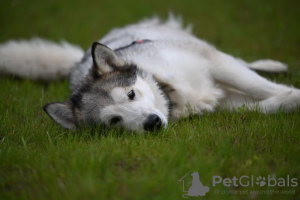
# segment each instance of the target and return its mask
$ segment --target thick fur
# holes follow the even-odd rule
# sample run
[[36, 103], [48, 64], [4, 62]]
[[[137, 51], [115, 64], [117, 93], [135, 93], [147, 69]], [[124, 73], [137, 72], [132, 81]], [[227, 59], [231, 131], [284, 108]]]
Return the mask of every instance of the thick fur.
[[[274, 83], [260, 76], [251, 69], [275, 72], [281, 72], [287, 70], [287, 65], [280, 62], [267, 59], [249, 63], [221, 52], [204, 41], [197, 38], [191, 34], [190, 28], [183, 28], [180, 20], [172, 16], [164, 23], [155, 18], [121, 28], [112, 30], [89, 49], [78, 63], [82, 53], [79, 48], [67, 44], [59, 45], [39, 40], [15, 43], [11, 42], [0, 46], [0, 69], [5, 72], [36, 79], [51, 79], [55, 76], [60, 75], [64, 76], [69, 72], [70, 66], [74, 66], [70, 75], [70, 86], [72, 93], [68, 101], [47, 104], [44, 108], [51, 118], [62, 126], [73, 130], [80, 126], [87, 126], [100, 124], [120, 126], [130, 130], [153, 130], [166, 126], [170, 120], [174, 121], [192, 114], [203, 114], [203, 112], [213, 112], [218, 107], [225, 109], [234, 109], [244, 105], [250, 109], [257, 109], [264, 113], [274, 113], [281, 108], [287, 111], [295, 110], [300, 102], [300, 90], [292, 87]], [[43, 47], [49, 56], [45, 58], [44, 52], [34, 52], [28, 48], [37, 43], [39, 48]], [[27, 54], [18, 55], [18, 49], [22, 49], [29, 50]], [[55, 47], [60, 50], [54, 51]], [[9, 50], [10, 54], [6, 54]]]
[[73, 45], [68, 44], [67, 42], [63, 42], [60, 44], [56, 44], [49, 41], [43, 40], [38, 38], [34, 38], [28, 41], [24, 40], [14, 41], [9, 41], [5, 43], [0, 45], [0, 72], [9, 74], [13, 74], [17, 76], [22, 77], [29, 78], [35, 80], [43, 80], [47, 81], [65, 77], [69, 75], [70, 71], [74, 66], [75, 62], [79, 62], [84, 53], [82, 49]]

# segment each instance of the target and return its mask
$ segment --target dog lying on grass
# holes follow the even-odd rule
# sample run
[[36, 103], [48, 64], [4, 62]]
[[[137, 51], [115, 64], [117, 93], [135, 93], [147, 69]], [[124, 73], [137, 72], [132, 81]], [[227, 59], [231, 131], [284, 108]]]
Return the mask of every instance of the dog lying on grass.
[[165, 23], [156, 18], [145, 20], [135, 24], [112, 30], [84, 53], [80, 48], [67, 43], [57, 44], [39, 39], [34, 39], [27, 41], [10, 41], [0, 46], [0, 68], [2, 72], [33, 79], [51, 80], [63, 77], [69, 76], [71, 92], [70, 99], [64, 102], [55, 102], [44, 105], [44, 110], [52, 119], [64, 128], [74, 130], [80, 126], [88, 126], [101, 124], [120, 127], [134, 131], [152, 131], [166, 127], [169, 121], [175, 121], [182, 117], [207, 112], [214, 112], [217, 106], [226, 109], [234, 109], [244, 105], [248, 109], [257, 109], [264, 113], [275, 113], [280, 107], [287, 112], [296, 109], [300, 102], [300, 90], [295, 88], [270, 82], [252, 70], [275, 72], [285, 71], [288, 67], [280, 62], [266, 59], [249, 63], [219, 51], [214, 47], [192, 35], [189, 29], [183, 28], [181, 21], [171, 16]]

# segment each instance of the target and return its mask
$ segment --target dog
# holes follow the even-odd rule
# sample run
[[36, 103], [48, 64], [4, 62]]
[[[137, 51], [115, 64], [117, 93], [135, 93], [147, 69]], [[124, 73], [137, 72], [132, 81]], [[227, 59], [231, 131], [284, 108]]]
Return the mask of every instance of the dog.
[[180, 118], [192, 115], [201, 115], [207, 112], [213, 112], [220, 109], [236, 109], [242, 106], [250, 110], [257, 110], [263, 113], [274, 113], [281, 109], [287, 112], [296, 110], [300, 102], [300, 90], [292, 87], [274, 83], [257, 74], [254, 70], [260, 70], [270, 72], [280, 72], [288, 70], [286, 64], [268, 59], [248, 63], [218, 50], [213, 46], [193, 35], [189, 27], [184, 28], [181, 19], [172, 15], [165, 21], [155, 18], [147, 19], [131, 25], [114, 29], [101, 39], [93, 44], [85, 53], [78, 47], [67, 43], [57, 44], [37, 38], [27, 41], [10, 41], [0, 45], [0, 69], [2, 73], [34, 79], [41, 79], [46, 81], [69, 76], [71, 92], [69, 100], [62, 102], [53, 102], [45, 105], [44, 110], [55, 122], [67, 129], [75, 130], [79, 127], [85, 127], [101, 125], [119, 127], [138, 132], [161, 130], [166, 127], [170, 121], [174, 122]]

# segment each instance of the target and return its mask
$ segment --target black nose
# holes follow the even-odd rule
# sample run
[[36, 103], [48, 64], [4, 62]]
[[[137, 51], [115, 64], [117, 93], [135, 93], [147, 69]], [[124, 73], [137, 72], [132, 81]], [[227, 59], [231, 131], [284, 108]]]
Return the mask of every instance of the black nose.
[[160, 118], [160, 117], [155, 114], [150, 114], [147, 118], [144, 125], [144, 130], [149, 131], [160, 130], [162, 126], [162, 122]]

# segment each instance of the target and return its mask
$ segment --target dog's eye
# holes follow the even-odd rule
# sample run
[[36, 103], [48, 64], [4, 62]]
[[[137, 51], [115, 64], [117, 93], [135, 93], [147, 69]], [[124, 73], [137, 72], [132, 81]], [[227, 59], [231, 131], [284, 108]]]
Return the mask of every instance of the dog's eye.
[[131, 90], [127, 95], [130, 100], [134, 100], [135, 96], [135, 94], [134, 90]]
[[111, 118], [110, 121], [110, 125], [115, 125], [119, 123], [120, 121], [121, 123], [122, 118], [118, 116]]

